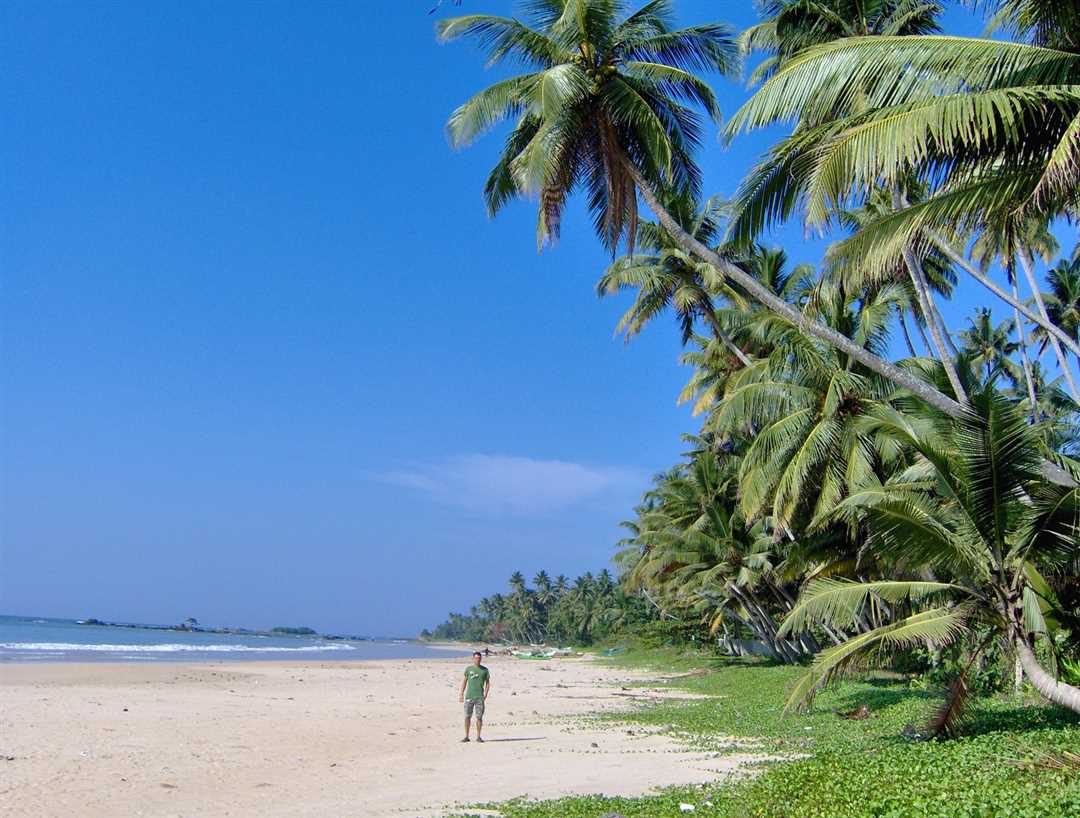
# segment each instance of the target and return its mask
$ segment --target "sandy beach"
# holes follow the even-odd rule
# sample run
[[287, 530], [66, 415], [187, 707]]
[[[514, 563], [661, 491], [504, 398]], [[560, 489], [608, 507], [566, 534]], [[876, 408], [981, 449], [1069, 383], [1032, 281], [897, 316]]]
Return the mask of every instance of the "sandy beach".
[[586, 793], [643, 794], [658, 786], [715, 780], [736, 771], [745, 756], [714, 757], [684, 749], [668, 737], [573, 717], [628, 708], [661, 692], [627, 685], [647, 677], [583, 659], [533, 661], [493, 657], [485, 660], [493, 679], [483, 744], [460, 744], [462, 718], [456, 690], [466, 662], [459, 659], [333, 663], [8, 664], [0, 667], [0, 814], [28, 818], [43, 816], [439, 816], [451, 805], [498, 801], [525, 795], [540, 798]]

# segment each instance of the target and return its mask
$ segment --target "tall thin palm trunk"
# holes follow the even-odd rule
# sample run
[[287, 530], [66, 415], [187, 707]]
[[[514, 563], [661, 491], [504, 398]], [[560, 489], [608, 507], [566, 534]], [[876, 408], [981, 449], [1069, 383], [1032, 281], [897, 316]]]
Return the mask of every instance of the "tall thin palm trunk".
[[[1038, 423], [1038, 406], [1030, 360], [1027, 347], [1027, 338], [1019, 311], [1014, 308], [1014, 319], [1020, 352], [1025, 382], [1031, 409], [1032, 422]], [[1012, 288], [1012, 294], [1019, 302], [1019, 289], [1014, 269], [1009, 275]]]
[[[936, 308], [921, 263], [910, 246], [905, 246], [902, 251], [903, 260], [913, 285], [920, 310], [928, 327], [937, 355], [957, 399], [962, 405], [967, 405], [968, 399], [957, 372], [951, 355], [945, 344], [943, 332], [947, 334]], [[898, 185], [892, 188], [892, 200], [894, 209], [900, 210], [904, 203]]]
[[[1019, 259], [1040, 314], [1046, 323], [1052, 323], [1049, 318], [1041, 292], [1034, 274], [1034, 261], [1028, 249], [1024, 248], [1018, 254]], [[1074, 402], [1080, 405], [1080, 392], [1075, 381], [1068, 361], [1057, 338], [1053, 336], [1047, 336], [1068, 385], [1071, 396]]]
[[947, 378], [958, 401], [965, 406], [969, 402], [957, 372], [952, 356], [946, 347], [943, 334], [943, 327], [929, 292], [929, 287], [920, 263], [910, 247], [905, 247], [902, 253], [905, 265], [916, 291], [916, 296], [938, 358], [944, 369]]
[[908, 326], [907, 325], [903, 306], [897, 305], [896, 309], [898, 322], [904, 338], [906, 346], [912, 358], [917, 357], [917, 354], [914, 348]]
[[933, 349], [929, 339], [927, 336], [924, 322], [918, 320], [917, 315], [915, 322], [923, 348], [926, 352], [927, 356], [933, 356]]

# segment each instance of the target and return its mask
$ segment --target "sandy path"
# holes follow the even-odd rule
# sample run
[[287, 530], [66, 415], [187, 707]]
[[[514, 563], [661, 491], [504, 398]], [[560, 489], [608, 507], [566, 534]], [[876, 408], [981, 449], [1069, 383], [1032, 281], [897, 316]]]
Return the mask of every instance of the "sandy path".
[[625, 708], [633, 701], [619, 685], [642, 677], [585, 660], [528, 661], [491, 657], [492, 682], [483, 745], [458, 743], [462, 727], [456, 688], [465, 663], [461, 660], [366, 661], [343, 664], [261, 663], [140, 665], [112, 664], [0, 665], [0, 814], [14, 816], [365, 816], [439, 816], [448, 804], [584, 793], [642, 794], [657, 786], [711, 780], [731, 773], [746, 757], [713, 757], [681, 749], [667, 738], [625, 728], [586, 726], [567, 716]]

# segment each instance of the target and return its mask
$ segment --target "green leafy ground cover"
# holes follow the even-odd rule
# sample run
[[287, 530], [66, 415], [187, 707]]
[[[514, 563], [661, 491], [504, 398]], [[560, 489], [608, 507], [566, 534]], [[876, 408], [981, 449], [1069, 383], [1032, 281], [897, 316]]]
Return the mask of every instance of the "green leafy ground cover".
[[[543, 802], [512, 801], [495, 807], [504, 818], [598, 818], [613, 813], [630, 818], [686, 818], [679, 805], [693, 804], [695, 815], [768, 818], [971, 818], [1080, 816], [1080, 771], [1048, 769], [1038, 761], [1048, 753], [1080, 749], [1080, 719], [1061, 710], [1009, 697], [973, 701], [963, 737], [948, 741], [927, 741], [914, 737], [941, 700], [934, 692], [914, 689], [903, 679], [872, 678], [846, 682], [822, 693], [809, 714], [783, 715], [784, 692], [801, 669], [749, 662], [680, 656], [669, 650], [633, 651], [613, 661], [624, 667], [652, 667], [669, 673], [707, 668], [710, 673], [670, 680], [672, 688], [709, 696], [705, 699], [668, 702], [617, 717], [620, 721], [666, 728], [691, 745], [720, 752], [746, 752], [749, 746], [768, 754], [807, 756], [766, 765], [755, 777], [726, 785], [670, 789], [655, 797], [637, 798], [576, 797]], [[840, 716], [867, 704], [872, 715], [861, 721]]]

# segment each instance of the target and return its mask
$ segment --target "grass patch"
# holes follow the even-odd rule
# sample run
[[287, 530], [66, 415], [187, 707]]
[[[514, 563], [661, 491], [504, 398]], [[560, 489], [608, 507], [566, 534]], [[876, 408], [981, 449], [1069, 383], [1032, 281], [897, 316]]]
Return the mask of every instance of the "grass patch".
[[[632, 651], [607, 661], [626, 668], [649, 668], [668, 675], [708, 668], [710, 673], [669, 680], [669, 687], [711, 697], [658, 704], [604, 719], [666, 728], [695, 747], [721, 752], [732, 751], [731, 737], [742, 740], [741, 752], [749, 740], [761, 753], [809, 756], [769, 765], [755, 778], [726, 785], [674, 788], [655, 796], [634, 799], [588, 796], [541, 802], [513, 801], [497, 806], [503, 818], [599, 818], [614, 813], [629, 818], [686, 817], [679, 805], [692, 804], [695, 814], [731, 818], [1026, 818], [1050, 818], [1080, 815], [1080, 776], [1071, 768], [1056, 769], [1036, 762], [1047, 755], [1080, 748], [1080, 718], [1059, 709], [1010, 698], [978, 699], [972, 703], [965, 735], [952, 741], [926, 741], [915, 738], [940, 700], [938, 695], [910, 688], [903, 679], [870, 678], [845, 682], [822, 693], [810, 714], [782, 714], [787, 688], [801, 670], [761, 662], [704, 657], [667, 650]], [[871, 716], [858, 720], [841, 717], [865, 704]]]

